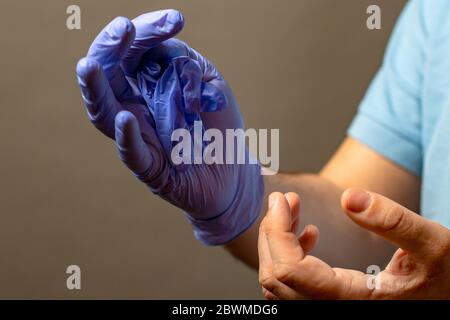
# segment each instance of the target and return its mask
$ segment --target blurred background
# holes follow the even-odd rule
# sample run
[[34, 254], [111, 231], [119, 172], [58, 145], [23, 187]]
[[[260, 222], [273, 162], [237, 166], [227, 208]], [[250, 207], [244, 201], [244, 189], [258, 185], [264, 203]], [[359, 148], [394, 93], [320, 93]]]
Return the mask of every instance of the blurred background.
[[[2, 139], [0, 155], [0, 298], [59, 298], [228, 299], [262, 299], [256, 273], [231, 257], [222, 248], [207, 248], [196, 242], [189, 226], [178, 210], [151, 194], [117, 159], [114, 146], [90, 124], [85, 114], [76, 81], [75, 66], [99, 31], [116, 16], [133, 17], [156, 9], [173, 8], [183, 11], [187, 24], [180, 37], [215, 63], [233, 88], [245, 117], [247, 128], [280, 128], [280, 151], [281, 169], [285, 171], [316, 171], [324, 164], [342, 140], [366, 88], [380, 64], [388, 37], [405, 0], [143, 0], [2, 0], [0, 4], [1, 73], [0, 82], [0, 135]], [[66, 287], [66, 268], [74, 263], [82, 269], [82, 291], [69, 291]], [[66, 25], [66, 7], [72, 4], [80, 5], [82, 13], [82, 30], [67, 30]], [[382, 12], [382, 29], [370, 31], [366, 26], [366, 8], [372, 4], [380, 5]]]

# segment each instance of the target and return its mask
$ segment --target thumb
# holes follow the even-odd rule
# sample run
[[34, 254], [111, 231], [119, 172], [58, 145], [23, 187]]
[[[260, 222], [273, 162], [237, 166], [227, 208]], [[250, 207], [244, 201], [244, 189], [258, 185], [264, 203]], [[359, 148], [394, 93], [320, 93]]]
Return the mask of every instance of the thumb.
[[342, 207], [353, 221], [362, 227], [377, 234], [401, 248], [410, 253], [423, 253], [430, 254], [430, 248], [434, 248], [436, 240], [436, 229], [439, 225], [425, 219], [397, 203], [385, 197], [375, 193], [357, 189], [348, 189], [343, 194], [341, 200]]

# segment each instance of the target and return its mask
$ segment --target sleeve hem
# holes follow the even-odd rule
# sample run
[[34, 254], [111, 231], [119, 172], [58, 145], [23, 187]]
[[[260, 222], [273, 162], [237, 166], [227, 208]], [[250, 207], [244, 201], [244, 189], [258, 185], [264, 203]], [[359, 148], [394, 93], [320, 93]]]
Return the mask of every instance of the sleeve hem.
[[348, 131], [348, 135], [371, 148], [378, 153], [404, 168], [417, 176], [421, 176], [422, 170], [422, 152], [421, 147], [398, 134], [395, 130], [392, 130], [364, 114], [359, 113], [353, 121]]

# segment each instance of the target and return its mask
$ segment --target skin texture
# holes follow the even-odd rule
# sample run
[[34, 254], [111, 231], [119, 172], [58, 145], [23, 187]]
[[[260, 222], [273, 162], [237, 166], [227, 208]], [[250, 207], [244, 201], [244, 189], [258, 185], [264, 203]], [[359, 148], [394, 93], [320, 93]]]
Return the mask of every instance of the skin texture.
[[[245, 234], [227, 246], [228, 250], [251, 266], [259, 268], [259, 279], [264, 296], [269, 299], [450, 299], [450, 231], [443, 226], [423, 218], [414, 212], [418, 210], [420, 185], [418, 178], [380, 156], [355, 140], [348, 138], [319, 175], [284, 175], [276, 177], [277, 182], [269, 181], [267, 214]], [[386, 268], [376, 277], [365, 272], [368, 265], [377, 265], [382, 269], [387, 264]], [[352, 186], [357, 188], [344, 190]], [[258, 257], [253, 256], [258, 250]], [[363, 189], [376, 190], [370, 192]]]
[[378, 194], [360, 189], [347, 189], [341, 199], [343, 209], [351, 220], [360, 226], [384, 238], [399, 247], [384, 270], [375, 277], [358, 271], [340, 268], [333, 268], [323, 261], [309, 254], [318, 236], [318, 229], [313, 226], [307, 226], [299, 238], [292, 230], [298, 220], [300, 201], [296, 193], [272, 193], [269, 198], [269, 209], [260, 226], [258, 246], [259, 250], [259, 280], [263, 289], [264, 296], [269, 299], [302, 299], [306, 298], [319, 299], [450, 299], [450, 231], [441, 225], [427, 220], [389, 199]]

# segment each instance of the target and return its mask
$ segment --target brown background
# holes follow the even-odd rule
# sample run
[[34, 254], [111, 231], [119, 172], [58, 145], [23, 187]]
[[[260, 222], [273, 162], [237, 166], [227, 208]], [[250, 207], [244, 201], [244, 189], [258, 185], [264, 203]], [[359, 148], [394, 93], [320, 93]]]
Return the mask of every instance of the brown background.
[[[380, 63], [387, 38], [404, 1], [352, 0], [177, 0], [32, 1], [2, 0], [0, 6], [1, 75], [0, 80], [0, 298], [261, 298], [256, 274], [231, 258], [221, 249], [203, 247], [194, 240], [190, 228], [177, 210], [150, 194], [124, 167], [116, 157], [114, 146], [90, 125], [83, 109], [74, 72], [77, 60], [82, 57], [98, 31], [117, 15], [132, 17], [148, 11], [170, 7], [182, 10], [186, 19], [186, 27], [181, 37], [213, 61], [233, 87], [248, 126], [258, 128], [280, 128], [282, 170], [318, 170], [345, 136], [345, 131], [370, 80]], [[82, 8], [82, 31], [70, 31], [65, 28], [66, 6], [77, 3]], [[82, 267], [82, 291], [67, 291], [65, 269], [70, 263]], [[369, 4], [379, 4], [382, 9], [382, 31], [369, 31], [366, 27], [366, 9]]]

